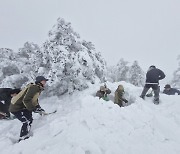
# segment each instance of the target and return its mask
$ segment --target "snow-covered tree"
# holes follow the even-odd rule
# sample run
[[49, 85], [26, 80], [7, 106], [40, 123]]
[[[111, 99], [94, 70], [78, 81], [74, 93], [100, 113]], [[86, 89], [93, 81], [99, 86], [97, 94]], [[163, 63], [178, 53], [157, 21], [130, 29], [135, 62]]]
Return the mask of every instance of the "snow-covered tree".
[[[20, 74], [20, 72], [19, 68], [17, 64], [16, 55], [13, 51], [13, 50], [6, 48], [1, 48], [0, 51], [0, 81], [1, 87], [12, 87], [15, 85], [11, 84], [11, 80], [10, 80], [6, 82], [3, 80], [7, 77], [10, 77], [11, 76]], [[8, 86], [7, 84], [8, 82]]]
[[56, 25], [54, 25], [52, 29], [49, 33], [49, 37], [47, 41], [43, 44], [43, 60], [47, 67], [49, 71], [48, 76], [51, 80], [50, 81], [49, 94], [60, 95], [67, 92], [71, 93], [75, 90], [82, 90], [88, 87], [88, 82], [94, 83], [96, 79], [102, 80], [104, 76], [104, 71], [106, 68], [106, 64], [101, 55], [101, 54], [96, 52], [94, 46], [91, 42], [81, 41], [79, 35], [72, 29], [71, 24], [67, 22], [63, 19], [59, 18]]
[[107, 69], [106, 75], [107, 81], [112, 82], [116, 82], [116, 77], [117, 67], [113, 65], [114, 66], [108, 66]]
[[116, 68], [117, 66], [116, 74], [115, 72], [116, 76], [116, 81], [127, 81], [128, 79], [127, 74], [128, 76], [129, 66], [127, 66], [128, 62], [126, 61], [122, 58], [121, 58], [117, 64]]
[[172, 85], [177, 88], [180, 88], [180, 54], [177, 59], [179, 60], [178, 67], [176, 71], [174, 71], [173, 76]]
[[[65, 19], [59, 18], [57, 22], [49, 32], [49, 36], [41, 48], [37, 44], [26, 42], [23, 47], [19, 49], [19, 51], [15, 56], [11, 50], [6, 50], [8, 53], [4, 59], [8, 59], [6, 62], [7, 66], [2, 67], [1, 75], [4, 82], [0, 85], [4, 85], [19, 86], [24, 84], [27, 82], [34, 81], [36, 76], [43, 75], [49, 79], [48, 85], [46, 89], [46, 95], [61, 95], [67, 92], [70, 93], [74, 92], [76, 90], [82, 90], [88, 87], [89, 83], [93, 84], [97, 81], [103, 81], [105, 75], [104, 73], [106, 69], [106, 64], [100, 53], [95, 51], [94, 45], [90, 42], [85, 41], [80, 39], [80, 35], [75, 32], [71, 26], [71, 23], [65, 22]], [[17, 63], [13, 66], [9, 65], [14, 62], [13, 61]], [[14, 77], [12, 80], [12, 76]]]
[[40, 48], [37, 44], [26, 42], [23, 47], [24, 48], [20, 48], [18, 54], [17, 53], [17, 58], [19, 63], [23, 63], [24, 65], [20, 67], [20, 68], [21, 73], [27, 74], [28, 76], [28, 78], [34, 78], [34, 76], [40, 75], [38, 74], [40, 69], [42, 68], [40, 67], [44, 67], [42, 57], [43, 56], [42, 52]]
[[1, 54], [0, 59], [2, 61], [4, 61], [4, 59], [15, 60], [15, 55], [12, 49], [6, 48], [0, 48], [0, 56]]
[[107, 69], [107, 74], [106, 72], [107, 76], [107, 80], [111, 82], [127, 81], [128, 81], [128, 76], [129, 66], [127, 65], [128, 63], [129, 62], [125, 61], [122, 57], [117, 64], [112, 66], [109, 66]]
[[134, 85], [137, 86], [143, 86], [145, 81], [144, 75], [145, 77], [145, 75], [143, 71], [139, 65], [137, 61], [134, 61], [132, 65], [129, 69], [129, 73], [128, 71], [129, 77], [129, 82]]

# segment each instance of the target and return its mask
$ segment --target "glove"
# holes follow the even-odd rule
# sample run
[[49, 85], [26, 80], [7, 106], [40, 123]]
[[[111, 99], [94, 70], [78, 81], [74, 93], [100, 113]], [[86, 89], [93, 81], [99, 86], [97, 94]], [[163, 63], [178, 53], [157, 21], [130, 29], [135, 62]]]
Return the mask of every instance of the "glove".
[[128, 100], [124, 99], [122, 100], [126, 103], [128, 103]]
[[35, 107], [37, 108], [32, 111], [35, 113], [40, 113], [38, 114], [43, 115], [45, 112], [45, 110], [40, 107]]

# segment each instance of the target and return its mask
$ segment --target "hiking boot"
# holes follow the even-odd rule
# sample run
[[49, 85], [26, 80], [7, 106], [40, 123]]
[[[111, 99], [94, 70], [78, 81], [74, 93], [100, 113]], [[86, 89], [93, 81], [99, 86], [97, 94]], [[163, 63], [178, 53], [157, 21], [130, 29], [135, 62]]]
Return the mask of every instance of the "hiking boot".
[[28, 139], [30, 136], [29, 132], [27, 135], [20, 137], [18, 141], [20, 142], [20, 141]]
[[23, 138], [19, 137], [21, 138], [17, 141], [19, 142], [23, 140], [25, 140], [29, 138], [29, 136]]
[[159, 98], [154, 98], [153, 103], [154, 101], [154, 104], [158, 105], [159, 103]]

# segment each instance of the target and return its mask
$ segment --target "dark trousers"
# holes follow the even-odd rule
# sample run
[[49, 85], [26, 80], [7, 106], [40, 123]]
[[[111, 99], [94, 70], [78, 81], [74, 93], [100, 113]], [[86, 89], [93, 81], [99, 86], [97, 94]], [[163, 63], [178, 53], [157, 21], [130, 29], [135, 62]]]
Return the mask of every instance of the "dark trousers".
[[32, 116], [32, 112], [27, 110], [28, 109], [24, 109], [24, 110], [16, 112], [11, 113], [14, 114], [16, 118], [22, 122], [23, 124], [21, 128], [20, 137], [20, 139], [25, 139], [29, 137], [29, 134], [31, 126], [33, 120]]
[[144, 98], [147, 92], [150, 88], [152, 88], [154, 92], [154, 98], [155, 100], [159, 100], [159, 96], [160, 88], [158, 84], [145, 84], [144, 88], [141, 94], [141, 97]]

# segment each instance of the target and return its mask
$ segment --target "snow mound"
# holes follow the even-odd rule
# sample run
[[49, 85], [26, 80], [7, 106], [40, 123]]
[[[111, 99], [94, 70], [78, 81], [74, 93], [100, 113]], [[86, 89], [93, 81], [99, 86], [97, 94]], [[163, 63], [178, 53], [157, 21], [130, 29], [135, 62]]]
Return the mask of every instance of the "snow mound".
[[32, 127], [32, 137], [19, 143], [13, 143], [12, 140], [17, 139], [19, 135], [21, 124], [17, 119], [8, 121], [2, 120], [0, 127], [0, 144], [1, 154], [9, 154], [13, 152], [13, 154], [74, 154], [142, 154], [146, 153], [147, 154], [180, 154], [180, 114], [179, 110], [180, 106], [179, 100], [180, 100], [179, 96], [170, 96], [162, 94], [160, 96], [161, 101], [159, 105], [152, 104], [152, 98], [146, 98], [146, 100], [142, 100], [139, 96], [142, 90], [143, 89], [124, 82], [121, 82], [124, 86], [126, 93], [126, 97], [130, 100], [128, 106], [121, 108], [117, 105], [113, 103], [114, 92], [120, 83], [108, 83], [107, 85], [112, 91], [110, 96], [111, 100], [107, 102], [100, 99], [94, 96], [95, 92], [99, 89], [99, 85], [95, 85], [88, 89], [80, 93], [73, 94], [72, 96], [64, 96], [60, 98], [52, 97], [45, 100], [41, 100], [41, 105], [46, 111], [50, 112], [57, 109], [57, 113], [42, 117], [34, 113], [34, 119]]

